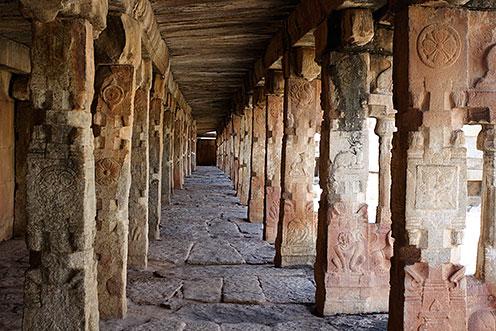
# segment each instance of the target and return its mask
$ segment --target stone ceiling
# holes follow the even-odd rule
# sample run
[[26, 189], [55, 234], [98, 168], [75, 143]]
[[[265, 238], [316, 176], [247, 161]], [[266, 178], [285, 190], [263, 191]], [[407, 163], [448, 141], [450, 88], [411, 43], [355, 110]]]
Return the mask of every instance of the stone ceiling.
[[271, 38], [283, 25], [283, 23], [300, 1], [296, 0], [151, 0], [163, 36], [169, 48], [174, 77], [186, 99], [193, 110], [193, 116], [197, 120], [199, 132], [215, 129], [220, 121], [230, 112], [232, 98], [241, 85], [243, 80], [263, 53]]
[[[233, 98], [257, 60], [262, 56], [273, 35], [283, 26], [284, 22], [300, 1], [296, 0], [151, 0], [152, 5], [163, 37], [170, 51], [173, 75], [187, 101], [193, 110], [193, 116], [197, 120], [199, 133], [216, 129], [219, 123], [231, 111]], [[0, 0], [0, 36], [28, 45], [30, 44], [31, 23], [22, 17], [19, 8], [19, 0]]]

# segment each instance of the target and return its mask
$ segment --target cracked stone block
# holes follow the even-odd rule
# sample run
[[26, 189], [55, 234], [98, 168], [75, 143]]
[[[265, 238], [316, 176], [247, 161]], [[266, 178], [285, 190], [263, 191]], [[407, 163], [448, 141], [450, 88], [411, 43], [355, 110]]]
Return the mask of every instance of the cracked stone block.
[[167, 239], [162, 239], [167, 242], [166, 246], [162, 241], [155, 241], [150, 244], [150, 249], [149, 258], [155, 260], [170, 262], [176, 264], [181, 264], [185, 262], [189, 255], [193, 246], [194, 242], [185, 240]]
[[200, 242], [194, 245], [194, 246], [187, 261], [188, 264], [208, 265], [211, 264], [241, 264], [245, 263], [245, 261], [238, 251], [231, 246], [227, 241], [219, 240], [212, 240], [208, 242]]
[[289, 277], [267, 276], [261, 276], [260, 281], [267, 301], [274, 303], [313, 303], [314, 301], [315, 286], [310, 277]]
[[186, 325], [185, 322], [166, 319], [164, 320], [153, 320], [144, 324], [130, 328], [129, 331], [158, 331], [156, 330], [165, 331], [183, 331]]
[[264, 325], [260, 324], [248, 323], [240, 323], [236, 324], [223, 324], [221, 330], [224, 331], [271, 331], [272, 329], [271, 327]]
[[143, 280], [138, 280], [131, 282], [128, 292], [129, 297], [135, 304], [150, 305], [158, 305], [170, 299], [181, 289], [182, 281], [175, 279], [147, 279]]
[[275, 250], [273, 246], [264, 241], [258, 240], [237, 239], [229, 240], [230, 244], [239, 252], [245, 260], [247, 264], [271, 264], [274, 260]]
[[202, 279], [187, 281], [184, 282], [183, 290], [183, 294], [185, 299], [198, 301], [205, 302], [211, 302], [213, 303], [221, 301], [221, 295], [223, 282], [222, 278], [206, 278]]
[[222, 219], [217, 219], [217, 218], [208, 222], [208, 230], [209, 234], [213, 237], [242, 237], [242, 235], [239, 231], [238, 226], [226, 220]]
[[221, 327], [217, 324], [213, 322], [205, 321], [186, 321], [186, 326], [183, 331], [221, 331]]
[[231, 277], [225, 278], [224, 282], [223, 295], [223, 302], [236, 303], [261, 304], [265, 302], [265, 298], [257, 276], [235, 276]]
[[278, 324], [271, 330], [276, 331], [299, 330], [308, 330], [329, 331], [350, 330], [358, 330], [353, 328], [351, 329], [345, 328], [347, 329], [339, 329], [330, 325], [328, 321], [322, 320], [306, 320], [302, 321], [292, 321]]

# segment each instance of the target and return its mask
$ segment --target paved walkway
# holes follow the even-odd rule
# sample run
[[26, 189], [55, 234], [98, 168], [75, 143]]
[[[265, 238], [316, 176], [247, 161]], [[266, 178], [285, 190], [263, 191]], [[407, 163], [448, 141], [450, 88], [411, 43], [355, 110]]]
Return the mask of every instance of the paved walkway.
[[[199, 167], [198, 171], [186, 180], [185, 190], [175, 192], [172, 206], [164, 206], [161, 230], [162, 240], [151, 243], [148, 271], [128, 270], [128, 293], [129, 311], [126, 320], [101, 321], [101, 330], [162, 330], [217, 331], [370, 330], [386, 330], [387, 315], [339, 316], [319, 318], [311, 314], [315, 288], [312, 268], [295, 268], [277, 269], [272, 264], [275, 248], [261, 240], [262, 225], [246, 223], [246, 209], [235, 196], [230, 180], [215, 167]], [[11, 241], [0, 245], [0, 330], [19, 328], [22, 313], [22, 280], [19, 276], [27, 266], [27, 258], [22, 242]]]

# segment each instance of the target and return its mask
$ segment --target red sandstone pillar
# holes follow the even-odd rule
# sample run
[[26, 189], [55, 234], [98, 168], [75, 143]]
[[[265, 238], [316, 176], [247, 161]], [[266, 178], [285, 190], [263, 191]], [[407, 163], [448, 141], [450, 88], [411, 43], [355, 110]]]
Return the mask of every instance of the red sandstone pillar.
[[277, 232], [277, 226], [279, 219], [279, 213], [281, 193], [281, 159], [282, 147], [283, 127], [284, 79], [282, 71], [270, 70], [266, 78], [266, 109], [267, 113], [266, 118], [266, 148], [265, 171], [265, 190], [264, 223], [264, 232], [263, 236], [265, 240], [271, 243], [275, 243]]
[[284, 73], [285, 77], [284, 129], [281, 164], [281, 200], [276, 247], [276, 253], [275, 262], [276, 266], [285, 266], [307, 264], [313, 265], [315, 258], [316, 227], [313, 208], [313, 182], [315, 163], [314, 136], [318, 129], [321, 110], [320, 103], [320, 80], [316, 80], [321, 68], [314, 62], [315, 54], [314, 49], [308, 48], [296, 48], [286, 52], [283, 58]]
[[248, 220], [253, 223], [259, 223], [263, 222], [264, 206], [265, 166], [265, 146], [266, 124], [266, 104], [265, 91], [263, 87], [259, 87], [255, 90], [252, 126], [251, 168], [251, 183], [249, 195], [248, 214]]

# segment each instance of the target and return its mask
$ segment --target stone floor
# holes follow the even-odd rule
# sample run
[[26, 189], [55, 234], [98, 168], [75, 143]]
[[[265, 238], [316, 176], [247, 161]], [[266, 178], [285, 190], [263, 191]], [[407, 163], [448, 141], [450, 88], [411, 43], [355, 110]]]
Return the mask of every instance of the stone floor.
[[[277, 269], [272, 264], [275, 248], [261, 240], [262, 226], [245, 222], [246, 210], [235, 196], [231, 181], [215, 167], [199, 167], [198, 171], [186, 180], [185, 190], [175, 192], [172, 206], [164, 206], [161, 230], [162, 240], [151, 243], [149, 266], [147, 270], [128, 270], [128, 293], [129, 311], [126, 320], [101, 321], [101, 330], [167, 330], [212, 331], [361, 330], [386, 330], [387, 315], [382, 314], [370, 315], [338, 316], [319, 318], [311, 314], [315, 288], [312, 268]], [[29, 263], [23, 241], [11, 241], [0, 244], [0, 330], [19, 330], [22, 316], [22, 292], [23, 274]]]

